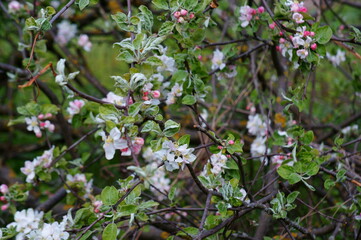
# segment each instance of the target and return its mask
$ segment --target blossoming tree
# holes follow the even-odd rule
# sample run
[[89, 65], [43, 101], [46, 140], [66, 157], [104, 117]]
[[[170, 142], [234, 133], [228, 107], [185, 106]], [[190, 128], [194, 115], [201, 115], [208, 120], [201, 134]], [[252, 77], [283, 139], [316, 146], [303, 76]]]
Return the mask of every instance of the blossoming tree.
[[360, 26], [352, 26], [361, 15], [361, 4], [353, 0], [331, 1], [264, 0], [246, 1], [199, 0], [105, 1], [74, 0], [64, 1], [0, 1], [1, 38], [0, 73], [1, 84], [0, 125], [1, 170], [0, 179], [1, 224], [0, 239], [34, 240], [97, 239], [321, 239], [361, 239], [361, 192], [360, 125], [361, 80], [359, 47], [361, 43]]

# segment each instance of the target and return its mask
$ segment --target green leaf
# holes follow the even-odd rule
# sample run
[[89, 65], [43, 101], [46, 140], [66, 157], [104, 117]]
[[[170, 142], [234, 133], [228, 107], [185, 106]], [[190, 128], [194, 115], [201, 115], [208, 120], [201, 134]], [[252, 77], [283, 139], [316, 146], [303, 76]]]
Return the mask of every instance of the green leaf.
[[168, 199], [171, 201], [175, 200], [174, 199], [174, 198], [177, 188], [174, 186], [173, 185], [169, 191], [168, 195]]
[[138, 206], [136, 205], [130, 204], [128, 205], [124, 205], [119, 207], [119, 215], [117, 215], [118, 217], [127, 216], [128, 216], [137, 212]]
[[148, 64], [152, 66], [159, 66], [163, 64], [162, 59], [161, 61], [158, 57], [152, 56], [148, 58], [147, 59], [144, 63]]
[[302, 180], [302, 178], [299, 174], [295, 173], [291, 173], [289, 177], [288, 176], [288, 180], [290, 184], [294, 184]]
[[277, 170], [278, 173], [282, 178], [287, 179], [288, 179], [291, 174], [294, 173], [294, 168], [290, 166], [286, 165], [284, 165], [280, 166]]
[[113, 223], [109, 224], [108, 224], [104, 230], [102, 235], [102, 239], [105, 240], [116, 240], [117, 234], [117, 225]]
[[196, 99], [193, 95], [187, 95], [183, 97], [182, 100], [182, 104], [188, 105], [192, 105], [196, 103], [197, 100]]
[[291, 204], [292, 203], [294, 202], [297, 197], [300, 193], [301, 192], [295, 191], [291, 193], [287, 196], [287, 203]]
[[130, 116], [134, 116], [133, 117], [139, 113], [137, 112], [139, 112], [142, 105], [142, 102], [136, 102], [129, 106], [128, 112]]
[[167, 137], [171, 137], [175, 134], [180, 130], [180, 124], [179, 124], [172, 120], [167, 120], [165, 123], [165, 127], [163, 131], [163, 134]]
[[141, 131], [142, 133], [149, 132], [153, 132], [158, 133], [158, 134], [162, 132], [158, 124], [155, 122], [151, 120], [148, 120], [143, 127]]
[[317, 28], [315, 33], [316, 35], [316, 41], [320, 44], [325, 44], [329, 42], [332, 37], [333, 33], [331, 28], [328, 26], [325, 26]]
[[171, 21], [167, 21], [163, 23], [160, 28], [158, 34], [160, 36], [162, 36], [170, 34], [173, 30], [175, 26], [175, 23]]
[[85, 7], [89, 5], [89, 0], [79, 0], [79, 9], [82, 11]]
[[141, 11], [140, 16], [139, 14], [142, 24], [142, 29], [145, 29], [149, 31], [150, 32], [152, 32], [153, 20], [153, 13], [144, 5], [142, 5], [139, 7], [140, 13]]
[[159, 205], [160, 204], [152, 200], [149, 201], [145, 202], [142, 202], [139, 207], [139, 208], [144, 209], [151, 208]]
[[119, 193], [117, 189], [113, 186], [107, 186], [102, 190], [101, 194], [101, 198], [102, 202], [106, 205], [112, 205], [116, 203], [118, 201], [119, 197]]
[[146, 36], [144, 33], [139, 33], [139, 35], [138, 33], [133, 41], [133, 44], [134, 48], [139, 50], [139, 48], [140, 50], [142, 46], [142, 42], [145, 40]]
[[130, 52], [126, 51], [121, 51], [117, 57], [116, 59], [119, 61], [125, 61], [127, 63], [132, 63], [136, 61], [136, 60], [132, 54]]
[[89, 238], [94, 232], [95, 231], [88, 231], [79, 239], [81, 240], [85, 240]]
[[327, 179], [324, 183], [325, 190], [326, 188], [327, 190], [336, 185], [335, 181], [334, 181], [331, 179]]
[[303, 135], [305, 136], [301, 139], [304, 144], [308, 145], [313, 141], [314, 137], [313, 131], [308, 131]]
[[189, 146], [190, 140], [190, 136], [188, 133], [187, 135], [183, 135], [182, 137], [178, 139], [178, 145], [182, 145], [187, 144], [185, 145]]
[[152, 2], [155, 6], [157, 8], [165, 10], [168, 10], [169, 8], [167, 1], [168, 0], [153, 0]]
[[349, 34], [352, 35], [357, 41], [361, 41], [361, 31], [357, 28], [353, 26], [351, 26], [351, 28], [353, 32]]

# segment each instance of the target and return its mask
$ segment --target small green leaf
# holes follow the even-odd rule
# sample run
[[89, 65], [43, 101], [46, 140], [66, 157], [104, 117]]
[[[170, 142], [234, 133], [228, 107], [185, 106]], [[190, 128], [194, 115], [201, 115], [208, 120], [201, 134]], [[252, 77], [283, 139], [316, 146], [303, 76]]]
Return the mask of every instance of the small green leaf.
[[158, 34], [160, 36], [162, 36], [170, 34], [173, 30], [175, 26], [175, 23], [170, 21], [167, 21], [163, 23], [160, 28]]
[[165, 10], [168, 10], [169, 8], [167, 1], [168, 0], [153, 0], [152, 2], [155, 6], [157, 8]]
[[287, 203], [291, 204], [292, 203], [294, 202], [297, 197], [300, 193], [301, 192], [295, 191], [291, 193], [287, 196]]
[[82, 11], [85, 7], [89, 5], [89, 0], [79, 0], [79, 9]]
[[288, 180], [290, 184], [294, 184], [302, 180], [302, 178], [299, 174], [295, 173], [291, 173], [289, 177], [288, 176]]
[[178, 139], [178, 145], [182, 145], [187, 144], [185, 145], [189, 146], [190, 140], [190, 136], [188, 133], [187, 135], [183, 135], [182, 137]]
[[171, 137], [175, 134], [180, 130], [180, 124], [179, 124], [172, 120], [167, 120], [165, 123], [165, 127], [163, 131], [164, 135], [167, 137]]
[[320, 44], [325, 44], [329, 42], [332, 37], [333, 33], [331, 28], [329, 26], [325, 26], [317, 28], [315, 33], [316, 35], [316, 41]]
[[113, 223], [109, 224], [108, 224], [104, 230], [102, 235], [102, 239], [105, 240], [116, 240], [117, 234], [117, 225]]
[[101, 198], [102, 202], [106, 205], [112, 205], [116, 203], [118, 201], [119, 197], [119, 193], [117, 189], [113, 186], [107, 186], [102, 190], [101, 194]]
[[195, 104], [197, 100], [196, 99], [193, 95], [188, 95], [184, 96], [182, 100], [182, 104], [189, 105], [191, 105]]
[[173, 201], [173, 199], [174, 199], [177, 188], [174, 186], [173, 185], [169, 191], [168, 195], [168, 199], [171, 201]]
[[335, 181], [334, 181], [331, 179], [327, 179], [324, 183], [325, 190], [326, 188], [327, 190], [336, 185]]

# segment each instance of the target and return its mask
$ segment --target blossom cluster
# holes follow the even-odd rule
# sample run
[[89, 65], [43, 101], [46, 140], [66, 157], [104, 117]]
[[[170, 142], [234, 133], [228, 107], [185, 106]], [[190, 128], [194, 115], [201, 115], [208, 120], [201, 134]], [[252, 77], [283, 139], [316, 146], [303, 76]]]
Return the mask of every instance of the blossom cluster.
[[265, 9], [262, 6], [256, 9], [249, 7], [251, 6], [245, 5], [247, 6], [242, 6], [240, 9], [240, 15], [239, 19], [241, 22], [241, 26], [244, 28], [248, 26], [251, 21], [255, 16], [256, 20], [258, 18], [257, 14], [261, 14], [264, 13]]
[[228, 168], [226, 166], [227, 156], [226, 156], [220, 152], [221, 153], [213, 154], [208, 161], [210, 163], [212, 167], [210, 170], [214, 175], [218, 175], [224, 172], [224, 169]]
[[37, 116], [26, 117], [25, 120], [25, 121], [27, 125], [27, 130], [29, 131], [33, 131], [38, 138], [42, 137], [42, 133], [41, 130], [47, 129], [48, 131], [52, 133], [55, 129], [55, 125], [53, 124], [48, 120], [47, 119], [52, 117], [52, 115], [51, 113], [47, 113], [45, 114], [40, 114]]
[[[76, 24], [71, 24], [68, 20], [64, 20], [57, 25], [58, 30], [57, 34], [55, 38], [57, 42], [61, 45], [65, 45], [69, 42], [76, 37], [78, 31], [77, 26]], [[85, 51], [89, 52], [92, 48], [92, 44], [87, 34], [80, 34], [77, 41], [78, 46], [82, 47]]]
[[[88, 198], [92, 193], [93, 187], [93, 180], [87, 181], [85, 174], [79, 173], [78, 173], [74, 175], [75, 176], [68, 174], [66, 177], [67, 183], [69, 187], [74, 187], [74, 186], [78, 187], [78, 184], [81, 184], [82, 188], [80, 189], [84, 190], [84, 194], [83, 196], [84, 198]], [[67, 192], [69, 193], [72, 191], [69, 189], [67, 189]]]
[[7, 225], [7, 228], [15, 228], [17, 233], [16, 240], [22, 240], [26, 239], [33, 240], [64, 240], [69, 239], [69, 234], [66, 230], [66, 227], [71, 227], [73, 224], [73, 220], [70, 214], [64, 216], [62, 222], [45, 223], [43, 219], [44, 213], [31, 208], [29, 209], [25, 209], [21, 211], [17, 211], [14, 216], [14, 222]]
[[[269, 150], [265, 144], [267, 139], [266, 137], [267, 133], [267, 124], [266, 122], [262, 120], [261, 116], [259, 114], [255, 114], [253, 115], [249, 115], [249, 119], [247, 123], [247, 128], [249, 133], [252, 135], [256, 136], [256, 137], [251, 145], [251, 153], [252, 157], [258, 157], [267, 154]], [[268, 159], [264, 158], [266, 162], [266, 160]]]
[[115, 127], [110, 131], [108, 135], [103, 131], [99, 132], [99, 136], [101, 136], [103, 141], [104, 141], [103, 147], [105, 152], [105, 157], [109, 160], [113, 159], [113, 158], [115, 154], [115, 150], [120, 150], [122, 156], [130, 156], [133, 150], [134, 155], [135, 154], [139, 154], [143, 145], [144, 145], [144, 139], [140, 137], [135, 137], [135, 138], [130, 140], [130, 141], [132, 145], [132, 149], [128, 146], [128, 142], [126, 138], [123, 136], [122, 138], [122, 134], [119, 129]]
[[76, 99], [76, 100], [69, 102], [69, 108], [68, 106], [67, 111], [69, 114], [70, 115], [69, 122], [71, 122], [74, 115], [79, 114], [81, 109], [85, 104], [84, 100], [80, 100]]
[[0, 196], [0, 201], [4, 203], [1, 207], [1, 210], [4, 211], [8, 209], [9, 205], [9, 203], [7, 201], [6, 196], [9, 192], [9, 189], [7, 185], [5, 184], [1, 184], [0, 187], [0, 193], [4, 196]]
[[167, 94], [166, 104], [169, 105], [174, 104], [176, 101], [176, 97], [178, 97], [182, 96], [183, 90], [183, 86], [178, 83], [177, 83], [172, 87], [171, 91]]
[[179, 146], [178, 143], [173, 142], [169, 140], [166, 141], [162, 143], [162, 149], [156, 152], [155, 151], [156, 158], [164, 162], [165, 166], [168, 171], [172, 171], [180, 168], [183, 170], [186, 164], [193, 163], [191, 162], [195, 161], [196, 157], [193, 153], [194, 149], [192, 148], [188, 148], [187, 144], [184, 144]]
[[345, 52], [339, 49], [338, 48], [336, 55], [333, 55], [328, 52], [326, 54], [327, 59], [332, 63], [335, 67], [340, 65], [342, 61], [343, 62], [347, 60], [346, 59]]
[[25, 165], [22, 169], [21, 167], [21, 172], [27, 176], [26, 178], [26, 182], [31, 183], [33, 183], [36, 175], [36, 169], [42, 169], [49, 172], [53, 170], [50, 169], [51, 164], [53, 160], [53, 156], [54, 146], [48, 150], [44, 151], [44, 153], [40, 156], [36, 157], [33, 161], [27, 161], [26, 160]]

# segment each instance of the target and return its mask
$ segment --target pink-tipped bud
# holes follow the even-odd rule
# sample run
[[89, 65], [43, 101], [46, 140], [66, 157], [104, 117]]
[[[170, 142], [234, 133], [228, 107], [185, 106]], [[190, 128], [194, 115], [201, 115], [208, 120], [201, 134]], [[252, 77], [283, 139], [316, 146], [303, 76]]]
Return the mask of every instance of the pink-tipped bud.
[[196, 16], [195, 15], [194, 13], [190, 13], [189, 18], [192, 19]]
[[152, 91], [152, 96], [155, 98], [159, 98], [161, 94], [160, 91], [156, 90], [154, 91]]
[[181, 15], [182, 14], [178, 11], [177, 11], [173, 14], [174, 16], [174, 17], [178, 19]]
[[9, 205], [7, 204], [2, 206], [1, 205], [1, 210], [4, 211], [6, 211], [8, 209]]
[[231, 158], [231, 155], [227, 154], [229, 155], [226, 155], [227, 158]]
[[5, 196], [1, 196], [0, 199], [0, 201], [5, 202], [6, 202], [6, 200]]
[[317, 45], [318, 44], [315, 43], [311, 44], [310, 48], [313, 50], [316, 50], [317, 49]]
[[46, 126], [46, 123], [44, 122], [40, 122], [39, 126], [43, 128], [44, 127]]
[[280, 38], [279, 43], [283, 44], [284, 43], [287, 41], [283, 38]]
[[257, 9], [258, 11], [258, 13], [262, 14], [265, 10], [263, 6], [261, 6]]
[[177, 22], [180, 23], [184, 23], [185, 21], [183, 17], [179, 17]]
[[310, 34], [311, 37], [314, 37], [315, 36], [315, 32], [311, 31]]
[[197, 57], [199, 61], [200, 60], [201, 62], [202, 58], [202, 55], [198, 55]]
[[125, 149], [121, 149], [121, 152], [127, 152], [128, 150], [128, 148], [123, 148]]
[[36, 137], [41, 138], [42, 136], [42, 134], [40, 130], [39, 132], [37, 132], [35, 133]]
[[52, 116], [52, 114], [50, 113], [46, 113], [45, 116], [47, 118], [51, 118]]
[[141, 98], [145, 101], [148, 101], [150, 99], [146, 96], [144, 96]]
[[298, 12], [302, 12], [306, 13], [308, 10], [306, 7], [299, 7], [298, 10]]
[[229, 145], [233, 145], [235, 142], [233, 140], [229, 140], [228, 143]]
[[95, 213], [99, 213], [100, 211], [97, 207], [94, 211]]
[[280, 31], [279, 34], [281, 36], [283, 36], [284, 35], [282, 31]]
[[94, 207], [97, 208], [101, 207], [103, 203], [101, 202], [103, 201], [95, 201], [93, 204]]
[[0, 192], [3, 194], [7, 194], [9, 191], [8, 186], [6, 184], [2, 184], [0, 187]]
[[224, 148], [221, 146], [217, 146], [217, 148], [221, 150], [222, 149]]
[[40, 120], [44, 119], [45, 115], [43, 114], [39, 114], [38, 117], [39, 121]]
[[136, 137], [135, 140], [135, 144], [142, 145], [144, 145], [144, 139], [140, 137]]
[[304, 31], [303, 37], [304, 36], [305, 37], [310, 36], [311, 32], [309, 31]]
[[274, 29], [276, 27], [276, 23], [274, 22], [270, 24], [269, 23], [269, 28], [272, 29]]
[[276, 51], [279, 51], [280, 53], [281, 49], [280, 46], [276, 46]]
[[184, 9], [183, 8], [180, 12], [180, 13], [182, 16], [186, 16], [188, 13], [188, 11]]
[[149, 94], [149, 92], [147, 91], [143, 93], [143, 96], [148, 96]]
[[339, 27], [339, 31], [340, 29], [341, 31], [345, 29], [345, 26], [344, 25], [340, 25]]

